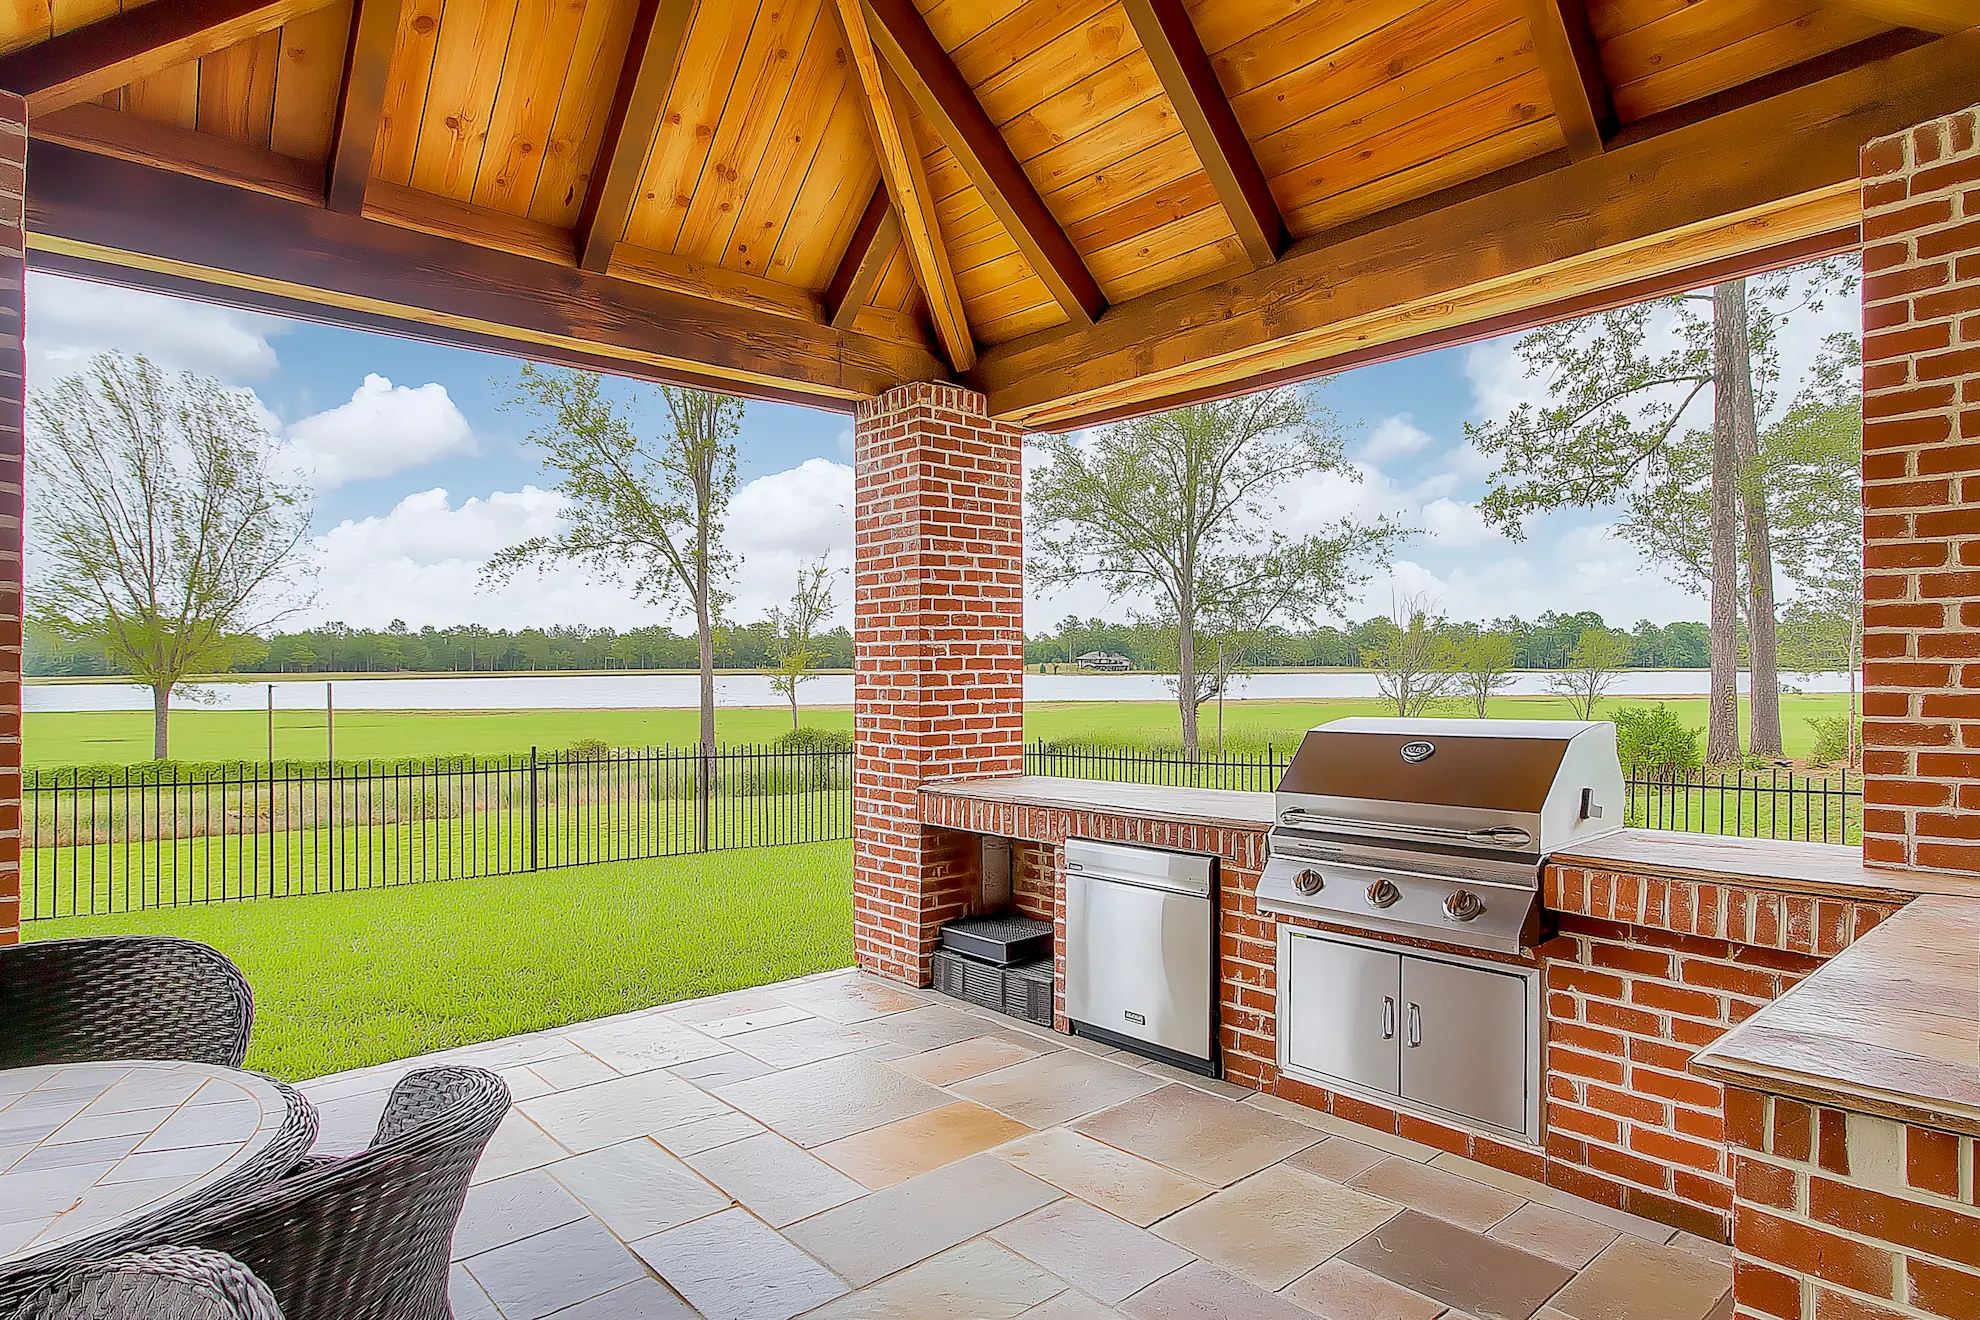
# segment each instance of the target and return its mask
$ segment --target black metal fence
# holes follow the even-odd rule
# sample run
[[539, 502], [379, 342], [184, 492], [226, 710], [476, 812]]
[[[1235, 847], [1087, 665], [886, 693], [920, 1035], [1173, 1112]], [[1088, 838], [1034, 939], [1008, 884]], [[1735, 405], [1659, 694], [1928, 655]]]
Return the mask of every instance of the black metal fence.
[[703, 756], [693, 749], [618, 750], [606, 756], [535, 755], [387, 769], [232, 766], [198, 770], [151, 766], [36, 773], [23, 791], [22, 917], [31, 920], [235, 900], [382, 888], [431, 880], [471, 878], [728, 849], [844, 839], [851, 837], [851, 751], [789, 750], [741, 746]]
[[[1853, 843], [1861, 841], [1862, 783], [1845, 768], [1824, 774], [1777, 767], [1682, 770], [1670, 775], [1627, 777], [1627, 824], [1643, 828], [1818, 842]], [[1256, 791], [1273, 790], [1295, 749], [1267, 747], [1264, 751], [1195, 758], [1133, 749], [1072, 746], [1038, 743], [1025, 749], [1026, 773], [1129, 782]]]
[[[389, 769], [231, 766], [196, 772], [152, 765], [34, 773], [23, 793], [22, 916], [29, 920], [106, 914], [223, 901], [374, 889], [433, 880], [483, 877], [720, 850], [849, 839], [852, 834], [852, 752], [738, 747], [703, 756], [692, 749], [619, 750], [605, 756], [539, 755]], [[1773, 768], [1701, 772], [1628, 780], [1627, 824], [1649, 828], [1844, 843], [1861, 839], [1862, 786], [1845, 771], [1824, 775]], [[1024, 751], [1028, 774], [1263, 792], [1276, 787], [1292, 748], [1199, 757], [1132, 749], [1036, 743]]]

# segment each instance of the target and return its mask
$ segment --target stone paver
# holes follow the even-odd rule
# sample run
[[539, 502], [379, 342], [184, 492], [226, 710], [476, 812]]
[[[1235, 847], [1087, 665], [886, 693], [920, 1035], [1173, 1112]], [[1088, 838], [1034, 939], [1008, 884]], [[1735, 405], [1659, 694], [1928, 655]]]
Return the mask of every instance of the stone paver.
[[1054, 1035], [849, 971], [730, 994], [318, 1079], [303, 1087], [326, 1115], [325, 1149], [361, 1149], [394, 1082], [412, 1067], [453, 1060], [498, 1068], [520, 1097], [479, 1163], [455, 1241], [451, 1291], [459, 1320], [662, 1320], [697, 1315], [744, 1319], [905, 1320], [939, 1316], [1186, 1320], [1729, 1320], [1730, 1254], [1721, 1246], [1288, 1101], [1194, 1078], [1091, 1042]]

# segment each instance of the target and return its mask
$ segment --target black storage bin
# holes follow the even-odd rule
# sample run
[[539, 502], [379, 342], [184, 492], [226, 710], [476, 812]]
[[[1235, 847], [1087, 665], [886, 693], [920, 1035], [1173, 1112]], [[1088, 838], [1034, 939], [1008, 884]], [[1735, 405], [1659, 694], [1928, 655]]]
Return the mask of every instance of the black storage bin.
[[1006, 914], [962, 919], [947, 923], [940, 930], [941, 945], [962, 955], [1001, 966], [1029, 963], [1053, 955], [1054, 929], [1052, 923], [1016, 915]]
[[1002, 1012], [1004, 1007], [1003, 968], [966, 957], [947, 949], [938, 949], [932, 958], [934, 987], [942, 993]]
[[1004, 997], [1003, 1010], [1006, 1014], [1049, 1028], [1054, 1025], [1054, 963], [1049, 957], [1042, 960], [1004, 969], [1003, 982]]

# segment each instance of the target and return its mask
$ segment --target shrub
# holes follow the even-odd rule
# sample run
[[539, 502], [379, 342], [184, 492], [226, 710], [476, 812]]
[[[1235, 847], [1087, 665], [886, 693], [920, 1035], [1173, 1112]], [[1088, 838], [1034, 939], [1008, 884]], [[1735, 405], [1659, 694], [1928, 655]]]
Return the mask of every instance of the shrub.
[[1812, 764], [1825, 767], [1841, 762], [1848, 755], [1849, 729], [1847, 718], [1841, 714], [1809, 717], [1807, 722], [1816, 734], [1809, 758]]
[[771, 745], [778, 751], [817, 752], [847, 751], [853, 747], [853, 733], [849, 730], [820, 728], [812, 726], [804, 726], [780, 734]]
[[1619, 755], [1626, 776], [1671, 780], [1703, 764], [1700, 732], [1688, 726], [1666, 704], [1660, 703], [1653, 707], [1627, 706], [1614, 709], [1611, 717], [1617, 729]]
[[565, 759], [575, 761], [603, 760], [611, 756], [613, 748], [603, 739], [592, 737], [578, 740], [569, 745], [564, 754]]

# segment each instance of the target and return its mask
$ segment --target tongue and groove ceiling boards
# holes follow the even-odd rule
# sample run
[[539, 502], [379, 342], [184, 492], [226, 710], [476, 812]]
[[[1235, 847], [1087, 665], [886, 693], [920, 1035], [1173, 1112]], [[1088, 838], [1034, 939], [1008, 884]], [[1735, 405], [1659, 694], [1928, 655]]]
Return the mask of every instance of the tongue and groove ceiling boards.
[[1026, 426], [1066, 426], [1504, 330], [1694, 281], [1854, 246], [1856, 149], [1866, 139], [1980, 99], [1980, 17], [1969, 0], [149, 0], [12, 0], [0, 10], [0, 86], [28, 98], [30, 257], [37, 266], [608, 370], [840, 406], [908, 380], [960, 379], [987, 393], [994, 411]]

